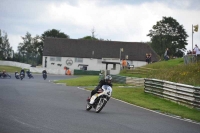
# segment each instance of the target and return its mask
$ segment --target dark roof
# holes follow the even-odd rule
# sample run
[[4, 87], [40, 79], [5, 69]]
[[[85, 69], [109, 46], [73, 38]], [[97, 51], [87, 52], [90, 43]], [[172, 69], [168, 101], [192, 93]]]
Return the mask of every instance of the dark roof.
[[[152, 61], [158, 61], [158, 56], [155, 52], [147, 43], [135, 42], [125, 42], [109, 41], [105, 41], [85, 40], [74, 39], [56, 38], [46, 38], [44, 41], [44, 47], [43, 56], [50, 56], [65, 57], [69, 57], [90, 58], [95, 58], [99, 59], [106, 58], [119, 58], [120, 56], [120, 48], [123, 48], [123, 52], [121, 52], [121, 59], [125, 58], [126, 55], [128, 55], [128, 60], [142, 61], [146, 61], [145, 60], [146, 53], [151, 53], [152, 55]], [[93, 53], [94, 50], [94, 55]]]

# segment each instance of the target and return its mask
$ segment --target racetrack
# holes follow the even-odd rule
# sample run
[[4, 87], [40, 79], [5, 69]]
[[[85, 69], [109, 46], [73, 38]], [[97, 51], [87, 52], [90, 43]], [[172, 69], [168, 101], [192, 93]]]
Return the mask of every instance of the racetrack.
[[27, 76], [22, 81], [15, 79], [13, 74], [11, 79], [0, 79], [0, 133], [200, 133], [200, 125], [162, 115], [134, 106], [112, 99], [108, 102], [104, 109], [99, 114], [95, 113], [93, 109], [90, 111], [85, 111], [86, 99], [90, 93], [90, 92], [73, 87], [54, 84], [48, 80], [53, 80], [69, 78], [76, 78], [71, 76], [48, 75], [47, 80], [43, 80], [41, 75], [34, 75], [33, 73], [34, 79], [28, 79]]

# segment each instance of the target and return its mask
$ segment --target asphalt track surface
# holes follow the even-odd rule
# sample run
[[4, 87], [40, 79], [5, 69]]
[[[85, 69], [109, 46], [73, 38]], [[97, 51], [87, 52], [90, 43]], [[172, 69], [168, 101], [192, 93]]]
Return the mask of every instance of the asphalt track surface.
[[28, 79], [27, 77], [21, 81], [21, 80], [14, 79], [13, 74], [11, 79], [0, 79], [0, 133], [200, 133], [200, 124], [181, 120], [173, 118], [150, 111], [115, 100], [111, 98], [101, 113], [95, 113], [93, 108], [91, 111], [85, 111], [86, 99], [90, 92], [74, 87], [58, 85], [48, 81], [53, 80], [69, 78], [76, 78], [71, 76], [48, 75], [47, 80], [43, 80], [41, 75], [34, 75], [34, 79]]

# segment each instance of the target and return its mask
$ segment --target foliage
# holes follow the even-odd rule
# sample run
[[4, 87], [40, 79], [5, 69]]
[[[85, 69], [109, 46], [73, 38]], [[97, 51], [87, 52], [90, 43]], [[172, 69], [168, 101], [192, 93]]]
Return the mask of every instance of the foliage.
[[65, 38], [69, 39], [70, 37], [66, 34], [62, 32], [59, 32], [61, 31], [54, 29], [50, 29], [52, 30], [48, 30], [43, 33], [42, 36], [41, 36], [43, 40], [47, 37], [60, 38]]
[[23, 56], [23, 63], [24, 61], [24, 56], [25, 54], [26, 63], [29, 63], [34, 64], [33, 61], [34, 60], [39, 57], [39, 53], [37, 47], [36, 43], [37, 44], [41, 42], [41, 41], [38, 35], [35, 36], [37, 37], [32, 37], [30, 33], [28, 31], [24, 37], [22, 37], [23, 42], [21, 44], [20, 42], [18, 46], [19, 56], [21, 56], [19, 55]]
[[106, 40], [101, 38], [99, 39], [95, 37], [90, 36], [86, 36], [82, 38], [80, 38], [78, 39], [85, 40], [91, 40], [104, 41], [110, 41], [112, 40], [106, 39]]
[[12, 54], [12, 47], [10, 45], [7, 33], [5, 32], [4, 31], [2, 36], [1, 34], [2, 34], [0, 29], [0, 59], [4, 59], [3, 60], [11, 58]]
[[182, 52], [180, 51], [185, 51], [186, 50], [185, 46], [189, 43], [187, 43], [187, 38], [188, 36], [184, 28], [183, 29], [183, 25], [180, 25], [176, 20], [171, 17], [163, 17], [163, 19], [162, 20], [157, 22], [155, 26], [154, 24], [151, 30], [150, 30], [148, 35], [151, 39], [151, 46], [157, 53], [159, 55], [162, 57], [166, 48], [169, 48], [170, 52], [170, 56], [175, 56], [175, 55], [179, 57], [182, 56], [183, 52], [182, 53], [182, 54], [176, 54], [177, 51]]
[[39, 61], [39, 63], [42, 63], [43, 49], [44, 45], [44, 41], [46, 37], [62, 38], [66, 38], [69, 39], [70, 37], [66, 34], [62, 32], [59, 32], [61, 31], [54, 29], [50, 29], [52, 30], [48, 30], [43, 33], [39, 38], [41, 39], [41, 41], [36, 43], [36, 48], [38, 48], [38, 51], [41, 57]]
[[82, 38], [79, 39], [84, 40], [98, 40], [100, 39], [90, 36], [86, 36]]
[[200, 66], [200, 62], [196, 63], [192, 63], [187, 65], [181, 64], [173, 67], [167, 68], [165, 68], [149, 72], [147, 76], [149, 78], [154, 78], [164, 80], [180, 83], [187, 84], [195, 86], [200, 86]]
[[37, 53], [36, 46], [35, 45], [38, 41], [38, 36], [34, 37], [33, 38], [29, 32], [27, 32], [25, 36], [26, 37], [21, 37], [23, 41], [22, 43], [19, 43], [18, 50], [19, 52], [23, 52], [27, 54], [28, 53]]

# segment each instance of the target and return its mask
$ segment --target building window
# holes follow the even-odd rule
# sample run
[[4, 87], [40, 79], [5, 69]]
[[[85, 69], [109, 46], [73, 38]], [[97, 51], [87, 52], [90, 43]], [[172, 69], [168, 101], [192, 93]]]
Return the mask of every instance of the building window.
[[55, 57], [50, 57], [50, 61], [55, 61]]
[[61, 61], [61, 57], [56, 57], [56, 61]]
[[75, 62], [83, 63], [81, 62], [83, 62], [83, 58], [75, 58]]
[[50, 57], [50, 61], [56, 61], [60, 62], [61, 61], [61, 57]]

